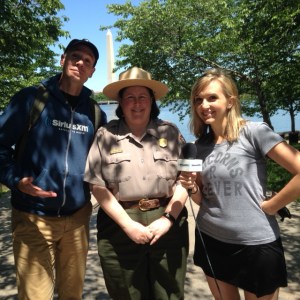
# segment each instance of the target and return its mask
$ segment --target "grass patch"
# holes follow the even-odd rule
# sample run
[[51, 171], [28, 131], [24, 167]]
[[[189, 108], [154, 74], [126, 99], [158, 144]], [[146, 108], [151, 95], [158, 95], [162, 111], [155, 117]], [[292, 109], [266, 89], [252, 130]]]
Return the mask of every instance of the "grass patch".
[[2, 194], [7, 193], [9, 190], [7, 187], [1, 184], [0, 185], [0, 196], [1, 198]]

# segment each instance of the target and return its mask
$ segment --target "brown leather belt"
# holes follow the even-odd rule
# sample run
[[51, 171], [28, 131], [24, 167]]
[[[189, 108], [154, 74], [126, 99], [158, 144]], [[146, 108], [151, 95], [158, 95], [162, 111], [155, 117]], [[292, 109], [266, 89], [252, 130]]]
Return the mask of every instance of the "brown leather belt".
[[142, 199], [134, 201], [119, 201], [120, 205], [125, 209], [131, 209], [136, 208], [141, 210], [142, 211], [147, 211], [160, 207], [165, 207], [170, 201], [171, 197], [167, 198], [166, 198]]

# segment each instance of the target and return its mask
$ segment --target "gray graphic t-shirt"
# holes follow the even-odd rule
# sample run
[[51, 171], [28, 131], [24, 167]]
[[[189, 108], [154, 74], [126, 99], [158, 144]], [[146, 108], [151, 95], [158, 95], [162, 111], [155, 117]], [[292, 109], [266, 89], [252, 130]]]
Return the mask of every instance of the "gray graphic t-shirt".
[[265, 198], [267, 174], [266, 173], [266, 154], [277, 144], [283, 141], [280, 135], [271, 130], [266, 123], [258, 122], [248, 122], [241, 132], [240, 136], [237, 142], [231, 143], [226, 142], [216, 145], [210, 142], [196, 141], [198, 153], [198, 157], [203, 160], [202, 182], [203, 184], [203, 200], [197, 218], [200, 230], [216, 239], [227, 243], [253, 245], [267, 243], [274, 241], [279, 237], [279, 227], [275, 217], [266, 215], [260, 208], [260, 204]]

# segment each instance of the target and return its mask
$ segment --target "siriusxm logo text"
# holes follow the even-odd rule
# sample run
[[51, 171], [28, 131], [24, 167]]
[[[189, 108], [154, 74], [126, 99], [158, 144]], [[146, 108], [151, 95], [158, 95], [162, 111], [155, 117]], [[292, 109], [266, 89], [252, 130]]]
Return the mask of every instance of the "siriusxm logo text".
[[64, 121], [63, 123], [62, 121], [53, 119], [52, 122], [52, 126], [57, 127], [62, 130], [70, 130], [78, 132], [87, 132], [89, 131], [89, 127], [85, 125], [79, 124], [72, 124]]

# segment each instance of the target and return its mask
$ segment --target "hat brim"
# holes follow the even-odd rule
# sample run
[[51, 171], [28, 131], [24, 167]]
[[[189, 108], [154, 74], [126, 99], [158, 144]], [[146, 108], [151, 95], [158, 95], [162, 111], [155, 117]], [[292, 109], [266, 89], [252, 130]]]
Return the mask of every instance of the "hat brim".
[[119, 100], [119, 91], [124, 88], [134, 86], [141, 86], [146, 87], [152, 90], [154, 94], [155, 98], [155, 100], [161, 99], [163, 97], [168, 93], [168, 89], [167, 85], [155, 80], [137, 79], [125, 79], [108, 84], [103, 90], [103, 94], [112, 100]]

